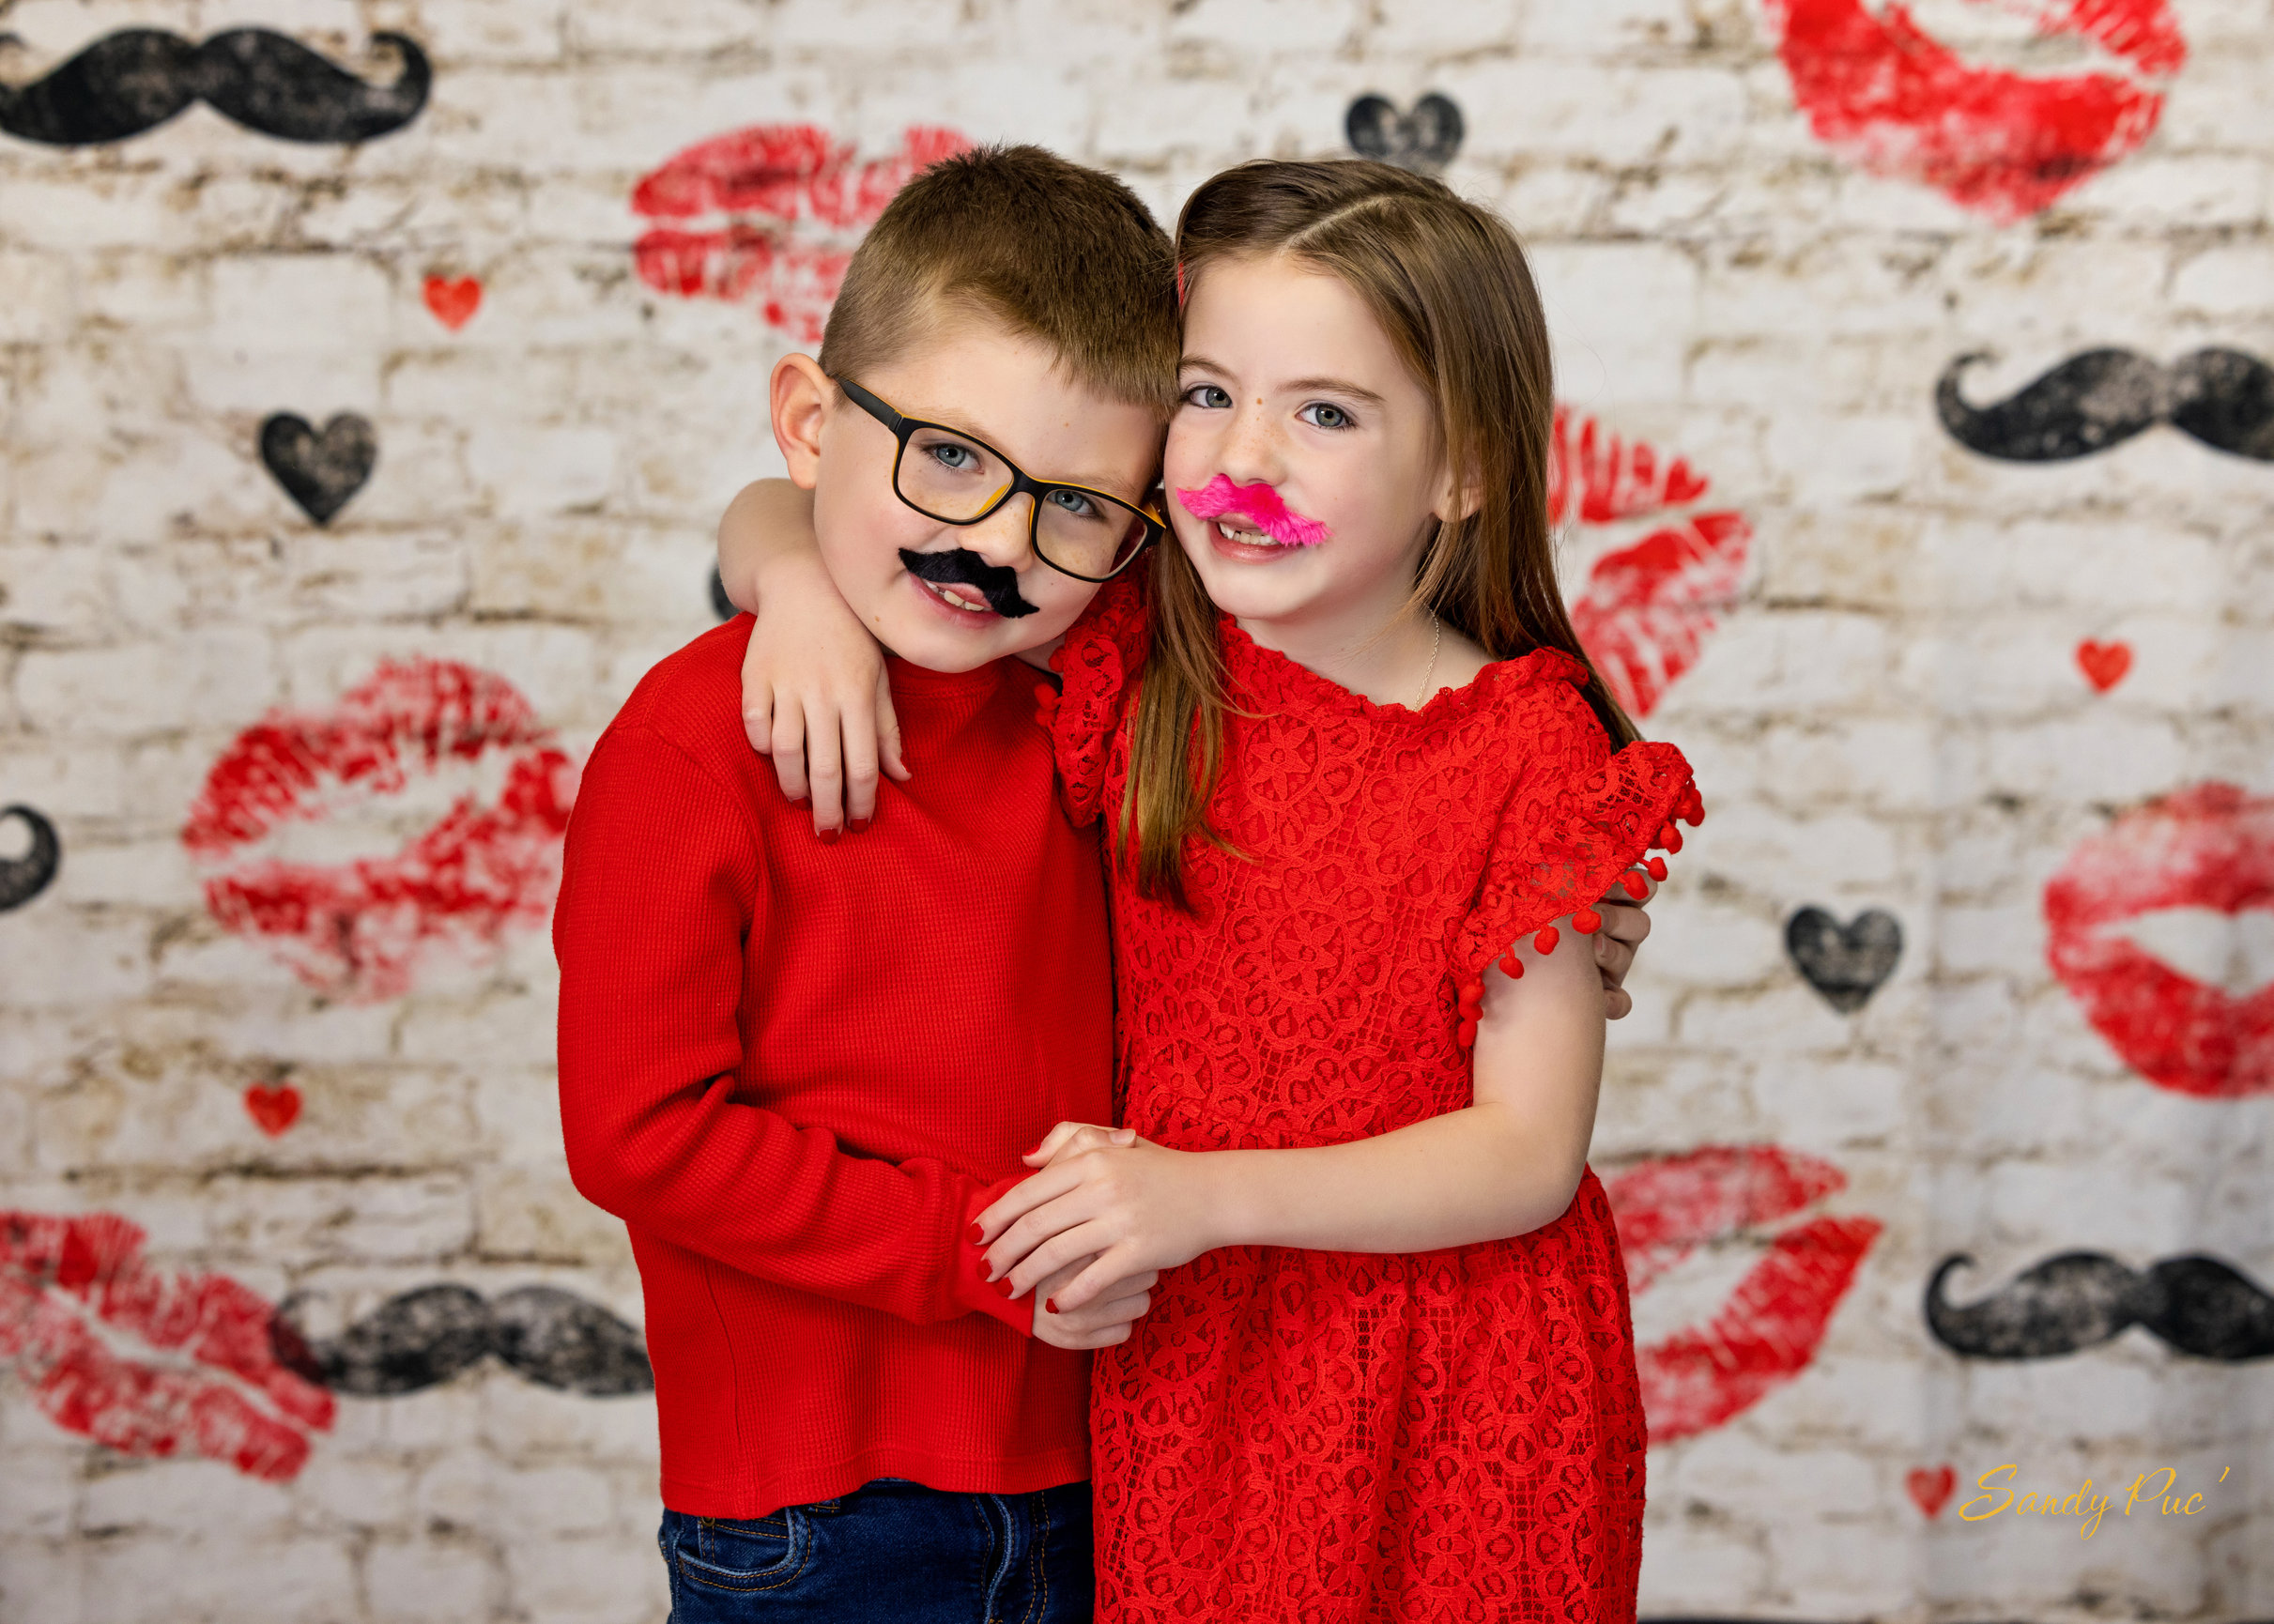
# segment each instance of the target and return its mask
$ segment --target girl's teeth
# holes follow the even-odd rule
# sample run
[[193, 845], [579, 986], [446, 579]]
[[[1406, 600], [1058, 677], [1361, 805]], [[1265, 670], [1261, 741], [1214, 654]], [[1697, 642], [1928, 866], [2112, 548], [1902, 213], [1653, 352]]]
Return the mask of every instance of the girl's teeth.
[[1276, 546], [1282, 544], [1256, 531], [1226, 526], [1222, 520], [1217, 520], [1217, 529], [1223, 538], [1237, 544], [1263, 546]]

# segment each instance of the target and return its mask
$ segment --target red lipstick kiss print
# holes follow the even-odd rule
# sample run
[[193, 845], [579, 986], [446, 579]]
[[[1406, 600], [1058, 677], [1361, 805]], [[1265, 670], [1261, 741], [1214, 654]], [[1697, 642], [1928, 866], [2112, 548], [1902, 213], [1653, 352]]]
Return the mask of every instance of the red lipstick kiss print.
[[[500, 677], [454, 662], [418, 659], [386, 663], [326, 713], [272, 712], [243, 733], [212, 768], [182, 833], [183, 843], [210, 873], [204, 888], [208, 908], [224, 927], [260, 939], [310, 987], [352, 1002], [376, 1002], [407, 992], [423, 958], [436, 946], [493, 946], [508, 925], [542, 923], [552, 900], [576, 772], [524, 698]], [[467, 792], [392, 855], [325, 864], [286, 859], [260, 850], [264, 844], [337, 817], [358, 802], [365, 814], [386, 810], [391, 799], [438, 788], [445, 769], [470, 770], [497, 786], [487, 797]]]
[[279, 1482], [294, 1478], [307, 1461], [310, 1432], [329, 1430], [335, 1415], [332, 1395], [279, 1364], [271, 1346], [272, 1308], [249, 1289], [221, 1275], [166, 1274], [143, 1261], [144, 1230], [124, 1218], [105, 1214], [70, 1218], [0, 1211], [0, 1355], [41, 1411], [59, 1426], [129, 1455], [160, 1457], [187, 1454], [228, 1463], [248, 1476]]
[[[2203, 1098], [2235, 1098], [2274, 1092], [2274, 983], [2231, 990], [2250, 916], [2274, 911], [2274, 799], [2249, 796], [2237, 786], [2212, 781], [2179, 791], [2124, 815], [2106, 832], [2079, 842], [2044, 891], [2050, 968], [2083, 1008], [2086, 1018], [2126, 1062], [2157, 1086]], [[2218, 951], [2206, 956], [2192, 950], [2206, 943]], [[2175, 958], [2210, 975], [2177, 967]]]
[[478, 311], [484, 293], [482, 283], [472, 276], [451, 279], [431, 275], [423, 282], [423, 294], [424, 303], [434, 316], [452, 332], [463, 329]]
[[[1591, 566], [1585, 591], [1570, 605], [1574, 628], [1603, 677], [1631, 715], [1650, 714], [1667, 688], [1695, 664], [1718, 610], [1732, 601], [1749, 552], [1751, 529], [1740, 513], [1723, 510], [1698, 513], [1601, 556]], [[1558, 406], [1554, 421], [1548, 496], [1549, 523], [1602, 526], [1657, 514], [1705, 497], [1710, 483], [1679, 457], [1665, 463], [1647, 442], [1627, 442], [1569, 406]]]
[[637, 273], [647, 285], [668, 295], [756, 303], [767, 323], [805, 345], [818, 345], [857, 239], [906, 181], [930, 164], [967, 148], [969, 142], [954, 130], [927, 127], [908, 128], [897, 154], [856, 164], [854, 149], [812, 125], [761, 125], [735, 130], [684, 149], [639, 182], [631, 198], [634, 212], [650, 221], [682, 222], [712, 217], [702, 227], [655, 225], [639, 237], [634, 248]]
[[[1780, 1230], [1708, 1325], [1689, 1326], [1637, 1350], [1637, 1367], [1652, 1444], [1664, 1443], [1718, 1427], [1806, 1368], [1882, 1225], [1870, 1218], [1826, 1215]], [[1829, 1162], [1772, 1145], [1704, 1148], [1638, 1165], [1606, 1182], [1633, 1292], [1637, 1295], [1702, 1244], [1734, 1236], [1744, 1229], [1775, 1221], [1845, 1187], [1845, 1176]]]
[[1916, 26], [1906, 8], [1890, 0], [1875, 14], [1859, 0], [1765, 0], [1796, 99], [1817, 137], [1869, 173], [1932, 185], [1958, 205], [2006, 224], [2034, 214], [2139, 147], [2159, 122], [2162, 95], [2141, 81], [2165, 80], [2184, 66], [2187, 46], [2166, 0], [2038, 0], [2030, 6], [2040, 38], [2075, 38], [2094, 43], [2128, 69], [2041, 78], [1967, 63]]
[[1937, 1518], [1955, 1492], [1957, 1478], [1954, 1467], [1944, 1464], [1936, 1468], [1914, 1468], [1908, 1473], [1905, 1479], [1907, 1492], [1928, 1520]]
[[2131, 647], [2122, 642], [2102, 643], [2090, 638], [2080, 642], [2075, 651], [2077, 665], [2096, 692], [2106, 693], [2121, 682], [2131, 667], [2133, 657]]

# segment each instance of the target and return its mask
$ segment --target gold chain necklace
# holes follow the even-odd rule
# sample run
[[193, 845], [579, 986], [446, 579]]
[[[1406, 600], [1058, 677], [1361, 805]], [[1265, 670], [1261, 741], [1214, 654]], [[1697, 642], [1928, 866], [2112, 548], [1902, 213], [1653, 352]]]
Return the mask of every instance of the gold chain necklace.
[[1432, 651], [1414, 709], [1421, 709], [1429, 696], [1429, 682], [1434, 673], [1435, 663], [1441, 644], [1442, 621], [1432, 609], [1432, 619], [1435, 629]]

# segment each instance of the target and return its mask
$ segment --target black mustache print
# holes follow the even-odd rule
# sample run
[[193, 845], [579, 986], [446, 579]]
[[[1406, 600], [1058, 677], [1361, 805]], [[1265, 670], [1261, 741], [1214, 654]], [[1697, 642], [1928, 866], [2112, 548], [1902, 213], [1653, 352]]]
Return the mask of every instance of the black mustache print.
[[120, 141], [158, 127], [200, 100], [238, 124], [284, 140], [319, 144], [361, 142], [398, 130], [417, 116], [426, 102], [432, 77], [429, 60], [414, 41], [397, 33], [376, 33], [372, 38], [400, 54], [402, 69], [392, 84], [368, 84], [288, 37], [261, 28], [236, 28], [218, 34], [199, 45], [160, 29], [126, 29], [101, 38], [42, 77], [20, 87], [0, 85], [0, 130], [44, 145], [76, 146]]
[[491, 1355], [539, 1385], [589, 1396], [617, 1396], [652, 1391], [654, 1385], [640, 1331], [606, 1310], [564, 1290], [531, 1285], [502, 1293], [492, 1302], [463, 1285], [440, 1283], [396, 1295], [332, 1338], [311, 1338], [289, 1317], [297, 1297], [281, 1305], [271, 1325], [271, 1344], [280, 1362], [313, 1383], [356, 1397], [384, 1397], [417, 1391], [449, 1380]]
[[1861, 1008], [1892, 973], [1900, 958], [1903, 939], [1899, 921], [1882, 910], [1867, 910], [1844, 926], [1826, 911], [1810, 905], [1798, 911], [1787, 924], [1786, 940], [1789, 955], [1805, 978], [1837, 1011], [1848, 1014]]
[[1960, 443], [1986, 456], [2027, 463], [2088, 457], [2164, 421], [2216, 450], [2262, 461], [2274, 461], [2274, 367], [2246, 352], [2224, 348], [2201, 349], [2167, 366], [2121, 348], [2098, 348], [2080, 353], [2042, 375], [2002, 403], [1977, 407], [1964, 401], [1959, 389], [1961, 373], [1986, 356], [1972, 353], [1956, 359], [1938, 380], [1934, 401], [1944, 427]]
[[21, 857], [0, 857], [0, 912], [9, 912], [29, 902], [50, 884], [60, 867], [60, 844], [53, 825], [40, 812], [23, 804], [13, 804], [0, 810], [0, 820], [14, 819], [23, 822], [31, 836], [29, 848]]
[[899, 555], [905, 568], [917, 578], [938, 585], [967, 585], [983, 593], [993, 611], [1010, 620], [1038, 612], [1037, 606], [1025, 601], [1019, 592], [1017, 573], [1006, 567], [991, 564], [982, 556], [966, 549], [922, 553], [903, 548]]
[[2110, 1341], [2132, 1325], [2140, 1325], [2177, 1351], [2196, 1357], [2233, 1362], [2274, 1356], [2274, 1298], [2247, 1276], [2219, 1259], [2196, 1254], [2162, 1260], [2139, 1273], [2103, 1254], [2081, 1251], [2054, 1255], [2028, 1268], [2000, 1290], [1963, 1307], [1953, 1306], [1942, 1296], [1946, 1276], [1974, 1260], [1959, 1253], [1940, 1263], [1925, 1290], [1925, 1314], [1934, 1338], [1963, 1356], [2018, 1361], [2060, 1356]]
[[1361, 156], [1435, 176], [1456, 155], [1465, 135], [1465, 124], [1457, 104], [1442, 94], [1431, 93], [1419, 98], [1411, 113], [1402, 113], [1386, 98], [1372, 93], [1352, 102], [1345, 115], [1345, 133], [1349, 146]]
[[265, 420], [260, 426], [259, 452], [263, 462], [286, 493], [316, 525], [323, 526], [366, 483], [376, 464], [376, 435], [368, 421], [352, 413], [338, 413], [319, 431], [296, 414], [277, 412]]

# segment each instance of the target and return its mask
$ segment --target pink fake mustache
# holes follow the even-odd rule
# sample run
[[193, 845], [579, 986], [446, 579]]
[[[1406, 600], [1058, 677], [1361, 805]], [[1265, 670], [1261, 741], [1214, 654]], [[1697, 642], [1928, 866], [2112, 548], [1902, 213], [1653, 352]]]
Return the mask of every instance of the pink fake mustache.
[[1271, 485], [1260, 483], [1244, 486], [1236, 484], [1221, 472], [1200, 489], [1177, 489], [1176, 496], [1191, 513], [1205, 520], [1228, 515], [1248, 519], [1275, 543], [1297, 546], [1315, 545], [1329, 539], [1331, 533], [1324, 523], [1297, 513], [1287, 507]]

